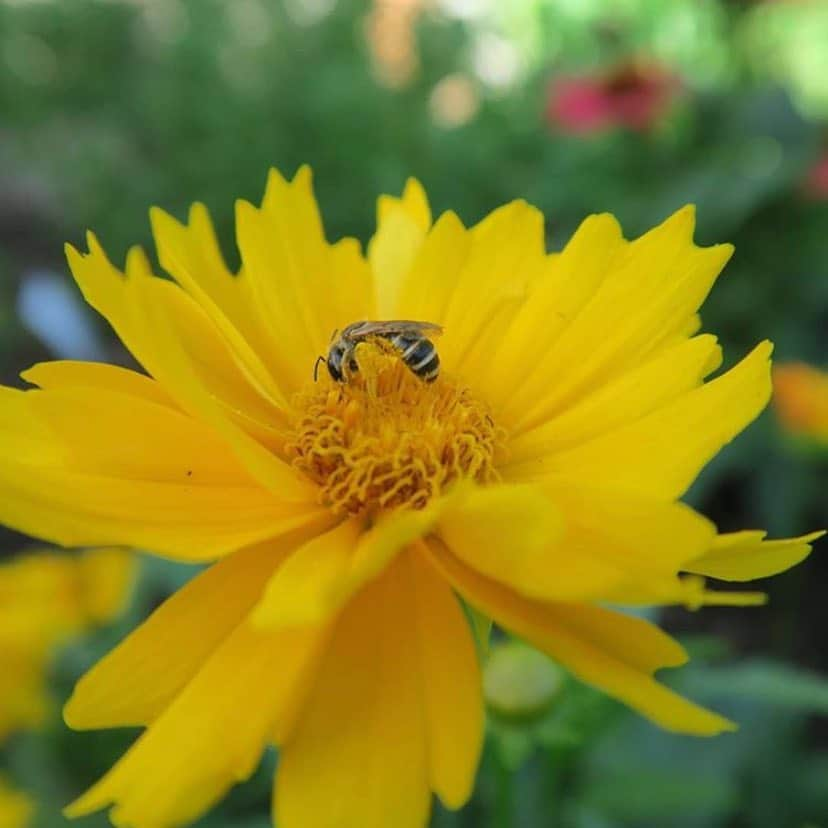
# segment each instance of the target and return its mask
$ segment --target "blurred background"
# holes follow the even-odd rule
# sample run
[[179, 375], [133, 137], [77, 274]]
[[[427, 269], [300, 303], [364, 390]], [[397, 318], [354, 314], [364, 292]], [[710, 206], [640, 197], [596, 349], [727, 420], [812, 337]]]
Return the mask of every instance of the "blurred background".
[[[158, 204], [182, 218], [190, 201], [207, 203], [232, 261], [234, 198], [260, 199], [269, 165], [291, 175], [301, 162], [311, 163], [329, 238], [371, 236], [377, 193], [398, 193], [409, 174], [423, 180], [436, 212], [452, 207], [469, 224], [508, 199], [525, 197], [546, 213], [551, 247], [559, 246], [588, 212], [612, 210], [632, 238], [689, 201], [698, 205], [700, 243], [734, 241], [737, 252], [704, 309], [705, 328], [721, 335], [729, 365], [765, 336], [776, 341], [776, 405], [708, 467], [689, 498], [725, 530], [762, 527], [781, 537], [828, 525], [828, 375], [828, 219], [828, 2], [731, 0], [232, 0], [32, 1], [0, 2], [0, 379], [9, 384], [31, 363], [53, 357], [129, 361], [105, 324], [81, 304], [62, 257], [62, 245], [93, 228], [116, 263], [134, 242], [151, 247], [147, 208]], [[799, 567], [767, 584], [769, 606], [751, 609], [668, 610], [661, 620], [687, 644], [695, 661], [666, 680], [742, 723], [740, 733], [706, 741], [663, 733], [604, 697], [566, 679], [551, 662], [495, 637], [485, 685], [492, 716], [475, 799], [460, 813], [435, 812], [436, 828], [826, 828], [828, 821], [828, 666], [828, 563], [824, 547]], [[30, 540], [0, 529], [0, 828], [63, 826], [60, 808], [108, 768], [134, 736], [132, 732], [74, 734], [62, 725], [57, 709], [81, 673], [193, 572], [149, 558], [133, 573], [122, 560], [93, 566], [83, 557], [25, 556]], [[203, 828], [266, 828], [271, 772], [277, 759], [270, 754], [257, 774], [200, 823]], [[109, 824], [99, 815], [75, 823], [82, 828]], [[27, 698], [9, 701], [26, 675]]]

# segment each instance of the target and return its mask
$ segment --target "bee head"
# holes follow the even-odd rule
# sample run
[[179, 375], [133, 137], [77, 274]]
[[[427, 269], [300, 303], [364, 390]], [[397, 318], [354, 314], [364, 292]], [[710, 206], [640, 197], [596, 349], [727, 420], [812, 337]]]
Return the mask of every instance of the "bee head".
[[336, 342], [330, 347], [326, 363], [329, 373], [333, 380], [339, 382], [343, 381], [343, 374], [342, 365], [346, 350], [345, 346], [340, 342]]

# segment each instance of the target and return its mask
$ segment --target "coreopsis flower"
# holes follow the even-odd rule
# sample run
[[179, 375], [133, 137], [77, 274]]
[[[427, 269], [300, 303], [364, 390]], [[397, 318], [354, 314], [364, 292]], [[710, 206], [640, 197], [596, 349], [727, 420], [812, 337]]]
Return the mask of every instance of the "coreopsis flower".
[[653, 127], [664, 114], [680, 89], [680, 83], [675, 75], [656, 65], [625, 62], [600, 75], [565, 75], [554, 79], [550, 84], [547, 103], [547, 120], [563, 131], [574, 134], [587, 134], [613, 127], [620, 127], [635, 131], [644, 131]]
[[[683, 647], [645, 620], [603, 607], [603, 603], [752, 603], [756, 595], [715, 594], [684, 572], [738, 581], [779, 571], [806, 556], [810, 537], [765, 544], [759, 531], [725, 535], [679, 499], [705, 463], [759, 413], [770, 396], [769, 343], [761, 343], [733, 369], [705, 383], [722, 359], [714, 336], [699, 333], [698, 309], [731, 251], [729, 246], [695, 247], [689, 207], [631, 243], [610, 215], [589, 217], [561, 253], [547, 254], [541, 212], [519, 200], [468, 229], [449, 211], [433, 222], [423, 189], [411, 180], [401, 198], [380, 198], [377, 229], [364, 258], [356, 241], [327, 242], [306, 168], [289, 182], [272, 172], [261, 208], [239, 201], [236, 226], [242, 266], [235, 276], [225, 266], [205, 207], [194, 206], [185, 225], [156, 209], [150, 214], [160, 262], [173, 279], [155, 276], [144, 253], [133, 248], [121, 273], [90, 234], [87, 254], [68, 248], [69, 264], [87, 300], [107, 318], [150, 376], [111, 366], [66, 362], [37, 365], [23, 375], [38, 391], [3, 390], [7, 459], [0, 471], [0, 515], [7, 523], [65, 544], [117, 543], [188, 561], [213, 562], [80, 681], [64, 713], [73, 728], [140, 726], [147, 728], [115, 767], [67, 810], [74, 817], [109, 806], [114, 823], [133, 828], [163, 828], [193, 821], [255, 768], [266, 744], [280, 747], [273, 808], [280, 828], [424, 826], [433, 792], [451, 809], [470, 796], [484, 732], [480, 669], [472, 632], [457, 597], [663, 727], [708, 736], [735, 726], [659, 684], [653, 671], [685, 662]], [[417, 320], [416, 334], [364, 336], [353, 348], [342, 332], [356, 321]], [[329, 358], [314, 381], [317, 357]]]
[[392, 87], [403, 87], [413, 76], [419, 65], [419, 58], [415, 34], [415, 29], [418, 19], [424, 11], [425, 3], [421, 0], [374, 0], [371, 10], [365, 20], [365, 35], [372, 57], [376, 76], [382, 84]]
[[0, 564], [0, 744], [13, 731], [38, 727], [52, 707], [48, 689], [48, 670], [57, 647], [71, 638], [114, 617], [122, 608], [131, 584], [133, 567], [132, 555], [122, 550], [101, 550], [71, 556], [47, 550], [31, 550]]
[[34, 805], [31, 799], [25, 794], [15, 789], [0, 774], [0, 824], [5, 828], [29, 828], [34, 812]]
[[828, 373], [805, 363], [793, 362], [779, 365], [774, 368], [773, 379], [775, 392], [774, 401], [777, 416], [786, 429], [793, 434], [811, 438], [828, 446]]

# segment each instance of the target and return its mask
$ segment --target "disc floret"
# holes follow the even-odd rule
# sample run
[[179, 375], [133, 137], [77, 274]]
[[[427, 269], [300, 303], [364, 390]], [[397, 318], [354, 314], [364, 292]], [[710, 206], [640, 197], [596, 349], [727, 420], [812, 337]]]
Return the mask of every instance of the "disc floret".
[[484, 484], [494, 481], [498, 431], [486, 405], [475, 398], [471, 391], [446, 376], [429, 385], [418, 378], [395, 357], [377, 350], [360, 356], [360, 371], [346, 383], [322, 382], [297, 396], [295, 407], [299, 413], [285, 448], [292, 463], [320, 487], [320, 501], [339, 514], [371, 513], [398, 508], [422, 508], [454, 481], [469, 478]]

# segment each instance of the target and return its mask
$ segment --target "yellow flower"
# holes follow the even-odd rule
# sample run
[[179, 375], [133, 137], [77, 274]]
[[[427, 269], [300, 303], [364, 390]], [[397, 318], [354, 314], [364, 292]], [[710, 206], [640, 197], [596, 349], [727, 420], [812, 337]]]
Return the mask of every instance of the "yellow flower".
[[47, 682], [47, 672], [56, 646], [93, 625], [108, 620], [120, 610], [130, 586], [133, 566], [131, 554], [120, 550], [90, 550], [76, 556], [61, 555], [47, 550], [32, 550], [0, 565], [0, 743], [14, 730], [31, 728], [40, 725], [51, 707]]
[[34, 812], [34, 806], [28, 796], [10, 787], [2, 775], [0, 775], [0, 825], [4, 828], [28, 828], [31, 824], [31, 819]]
[[[196, 204], [185, 226], [157, 209], [150, 214], [160, 262], [174, 281], [155, 277], [142, 251], [131, 249], [122, 275], [90, 234], [88, 255], [67, 249], [71, 268], [87, 300], [105, 316], [153, 379], [118, 367], [67, 362], [37, 365], [23, 376], [41, 390], [2, 392], [7, 461], [0, 470], [0, 519], [63, 544], [123, 543], [188, 561], [218, 561], [179, 592], [80, 681], [64, 715], [77, 729], [137, 725], [148, 728], [111, 772], [67, 810], [74, 817], [108, 806], [117, 826], [162, 828], [191, 822], [254, 770], [267, 743], [281, 748], [273, 808], [280, 828], [419, 828], [427, 821], [432, 791], [451, 809], [470, 796], [482, 741], [481, 678], [471, 631], [455, 593], [571, 670], [670, 730], [710, 736], [734, 725], [682, 698], [653, 679], [654, 670], [686, 661], [682, 647], [645, 620], [602, 608], [599, 603], [755, 603], [755, 595], [718, 598], [679, 571], [739, 581], [780, 571], [806, 556], [812, 536], [768, 545], [759, 531], [718, 537], [711, 523], [678, 500], [706, 462], [762, 410], [770, 393], [768, 342], [728, 372], [704, 384], [721, 359], [714, 336], [699, 334], [696, 312], [730, 253], [728, 245], [701, 249], [692, 243], [693, 211], [686, 208], [635, 242], [626, 242], [611, 215], [591, 216], [560, 254], [546, 255], [542, 214], [521, 200], [502, 207], [469, 230], [450, 212], [433, 222], [422, 187], [409, 181], [402, 198], [380, 198], [377, 231], [364, 258], [356, 241], [326, 242], [306, 168], [291, 183], [272, 173], [261, 209], [239, 201], [236, 226], [243, 267], [234, 277], [221, 258], [207, 211]], [[316, 357], [327, 352], [332, 332], [358, 320], [417, 319], [441, 325], [439, 379], [424, 383], [383, 338], [359, 346], [347, 382], [312, 378]]]
[[789, 363], [776, 366], [773, 372], [774, 387], [775, 391], [774, 402], [777, 414], [783, 425], [793, 433], [811, 437], [828, 445], [828, 373], [803, 363]]

